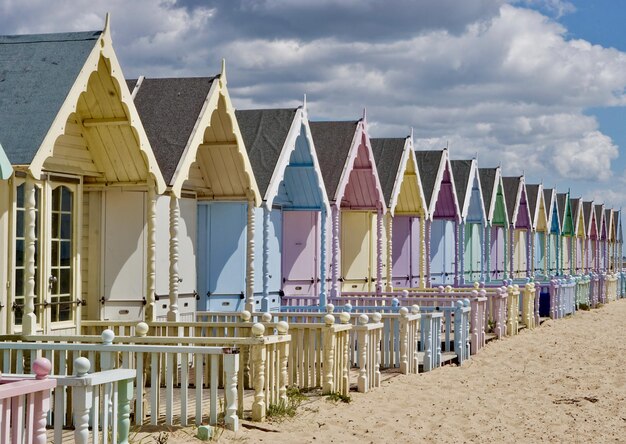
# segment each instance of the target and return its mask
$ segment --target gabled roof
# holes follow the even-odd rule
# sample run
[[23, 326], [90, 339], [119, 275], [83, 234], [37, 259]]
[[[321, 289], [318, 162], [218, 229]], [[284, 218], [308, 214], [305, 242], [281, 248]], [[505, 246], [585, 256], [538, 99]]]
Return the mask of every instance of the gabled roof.
[[[112, 44], [108, 14], [102, 31], [0, 37], [0, 132], [4, 149], [14, 167], [25, 167], [33, 177], [39, 178], [44, 170], [82, 175], [91, 182], [110, 183], [117, 182], [154, 183], [157, 193], [165, 191], [165, 183], [125, 81]], [[80, 138], [72, 139], [73, 135], [66, 132], [67, 128], [80, 131]], [[68, 144], [79, 154], [74, 159], [67, 152]]]
[[[329, 201], [343, 205], [342, 201], [349, 196], [355, 199], [369, 202], [367, 206], [375, 203], [376, 207], [386, 211], [385, 197], [382, 189], [372, 148], [367, 128], [367, 123], [364, 112], [364, 117], [357, 121], [342, 121], [310, 122], [310, 130], [320, 161], [320, 165]], [[358, 180], [352, 181], [353, 174], [360, 176]], [[359, 189], [357, 198], [355, 188]], [[357, 162], [363, 162], [357, 168]], [[363, 145], [365, 151], [360, 151]]]
[[468, 214], [474, 182], [477, 181], [479, 190], [479, 203], [483, 222], [486, 218], [482, 187], [479, 176], [479, 170], [477, 164], [476, 159], [468, 160], [450, 160], [452, 173], [454, 180], [457, 196], [461, 210], [461, 217], [465, 219]]
[[390, 204], [398, 173], [404, 152], [404, 148], [408, 138], [372, 138], [371, 141], [372, 148], [381, 185], [385, 199], [388, 205]]
[[545, 189], [545, 187], [543, 191], [544, 195], [544, 201], [546, 205], [546, 209], [548, 222], [548, 228], [549, 232], [552, 232], [552, 227], [553, 223], [552, 219], [555, 213], [556, 208], [557, 222], [557, 226], [560, 234], [561, 226], [559, 212], [559, 207], [556, 196], [556, 189]]
[[[507, 203], [507, 207], [509, 222], [515, 226], [517, 226], [517, 219], [522, 198], [522, 194], [526, 194], [526, 200], [528, 200], [527, 194], [525, 190], [525, 181], [524, 176], [517, 176], [513, 177], [502, 177], [504, 193]], [[528, 205], [527, 203], [526, 208], [528, 222], [532, 224], [532, 222], [529, 211]]]
[[[213, 83], [219, 80], [219, 76], [213, 77], [179, 78], [142, 78], [134, 95], [134, 101], [151, 144], [154, 153], [166, 183], [171, 184], [175, 171], [190, 138], [195, 130], [196, 123], [202, 111], [210, 89]], [[137, 85], [137, 79], [126, 80], [131, 92]]]
[[613, 210], [611, 209], [605, 209], [605, 219], [607, 222], [607, 237], [609, 240], [613, 240], [614, 229], [613, 226]]
[[597, 225], [597, 221], [595, 216], [594, 205], [593, 201], [583, 201], [583, 215], [585, 219], [586, 223], [586, 233], [588, 237], [591, 236], [593, 225], [596, 229], [596, 234], [598, 230]]
[[451, 183], [451, 191], [455, 216], [457, 219], [461, 219], [460, 203], [457, 195], [454, 177], [451, 166], [449, 157], [449, 153], [447, 149], [435, 151], [430, 150], [424, 151], [415, 151], [416, 159], [428, 208], [430, 217], [434, 217], [439, 199], [439, 194], [446, 170], [448, 169]]
[[432, 209], [431, 206], [432, 198], [437, 182], [442, 163], [444, 160], [444, 153], [443, 149], [438, 151], [416, 151], [416, 157], [426, 201], [429, 208], [429, 213]]
[[[310, 130], [305, 106], [294, 109], [275, 109], [239, 110], [235, 112], [245, 146], [263, 199], [270, 208], [273, 203], [293, 208], [305, 209], [321, 209], [322, 205], [329, 209], [327, 194]], [[301, 136], [304, 140], [300, 144]]]
[[541, 201], [544, 201], [543, 210], [543, 216], [546, 221], [546, 229], [548, 229], [548, 218], [546, 212], [546, 202], [544, 198], [543, 185], [539, 184], [527, 184], [526, 188], [529, 210], [531, 214], [533, 229], [537, 230], [539, 226], [540, 217], [542, 217], [541, 210]]
[[[496, 207], [498, 188], [502, 183], [502, 179], [500, 167], [494, 168], [479, 168], [479, 175], [483, 197], [483, 201], [485, 205], [487, 221], [492, 224]], [[508, 219], [507, 208], [506, 200], [503, 194], [504, 213], [505, 217]], [[506, 225], [508, 226], [508, 221], [507, 219]]]
[[265, 199], [270, 182], [294, 119], [297, 109], [261, 109], [257, 110], [239, 110], [235, 113], [261, 195]]
[[6, 36], [0, 36], [0, 131], [3, 147], [11, 163], [15, 165], [27, 165], [31, 163], [65, 100], [102, 33], [102, 31]]
[[604, 204], [595, 204], [594, 207], [596, 219], [598, 226], [598, 239], [602, 239], [603, 233], [606, 237], [606, 223], [604, 209]]
[[352, 146], [359, 126], [362, 122], [361, 121], [340, 121], [318, 122], [310, 122], [311, 131], [318, 156], [328, 196], [330, 200], [335, 200], [338, 189], [346, 164]]
[[581, 220], [582, 220], [583, 226], [582, 228], [584, 233], [586, 234], [586, 230], [585, 221], [583, 213], [582, 200], [581, 198], [571, 198], [570, 201], [572, 212], [572, 216], [574, 223], [574, 232], [575, 236], [578, 236]]
[[[422, 211], [427, 215], [428, 211], [424, 195], [419, 171], [417, 165], [411, 136], [404, 138], [370, 138], [379, 178], [387, 206], [393, 215], [397, 207]], [[404, 189], [407, 196], [400, 196]], [[411, 181], [411, 183], [405, 183], [405, 179]]]
[[570, 235], [575, 234], [574, 229], [574, 223], [572, 210], [570, 198], [569, 193], [557, 193], [557, 199], [559, 216], [561, 223], [561, 235]]

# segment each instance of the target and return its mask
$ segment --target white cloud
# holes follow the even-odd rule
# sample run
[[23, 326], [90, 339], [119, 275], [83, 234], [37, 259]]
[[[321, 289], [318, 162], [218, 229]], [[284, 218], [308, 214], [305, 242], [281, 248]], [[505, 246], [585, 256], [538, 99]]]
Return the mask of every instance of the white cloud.
[[[595, 117], [583, 114], [587, 107], [626, 106], [626, 53], [566, 37], [568, 31], [552, 18], [575, 11], [570, 2], [559, 0], [523, 0], [504, 3], [500, 0], [457, 2], [463, 6], [450, 9], [453, 0], [411, 2], [402, 0], [387, 2], [368, 0], [358, 12], [349, 2], [334, 1], [295, 3], [279, 0], [200, 3], [198, 8], [172, 0], [109, 1], [40, 1], [0, 3], [0, 28], [11, 33], [89, 29], [100, 28], [105, 10], [112, 12], [113, 40], [127, 76], [213, 75], [218, 69], [221, 57], [227, 57], [230, 90], [238, 107], [273, 106], [295, 106], [307, 92], [311, 118], [356, 119], [365, 105], [374, 136], [404, 136], [414, 126], [417, 146], [437, 148], [449, 144], [453, 157], [478, 155], [482, 167], [501, 163], [507, 174], [518, 174], [523, 167], [529, 181], [558, 182], [560, 189], [579, 182], [581, 191], [609, 188], [606, 199], [616, 199], [623, 184], [611, 179], [611, 167], [619, 153], [615, 143], [601, 131]], [[524, 7], [538, 8], [548, 15]]]

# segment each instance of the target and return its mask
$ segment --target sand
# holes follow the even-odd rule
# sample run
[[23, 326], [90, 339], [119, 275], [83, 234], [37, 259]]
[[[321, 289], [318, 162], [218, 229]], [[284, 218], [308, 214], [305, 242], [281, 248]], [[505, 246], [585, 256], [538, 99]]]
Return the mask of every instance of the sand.
[[[353, 393], [350, 404], [331, 402], [321, 396], [304, 401], [295, 418], [280, 422], [250, 423], [272, 431], [243, 428], [238, 433], [226, 432], [220, 433], [219, 442], [317, 443], [342, 442], [374, 443], [393, 442], [479, 442], [483, 443], [540, 442], [593, 443], [626, 442], [626, 300], [622, 299], [599, 309], [555, 321], [550, 320], [534, 331], [522, 331], [519, 336], [491, 342], [478, 354], [462, 366], [447, 366], [429, 373], [407, 376], [396, 374], [387, 375], [382, 387], [366, 394]], [[198, 442], [184, 430], [170, 435], [169, 444]]]

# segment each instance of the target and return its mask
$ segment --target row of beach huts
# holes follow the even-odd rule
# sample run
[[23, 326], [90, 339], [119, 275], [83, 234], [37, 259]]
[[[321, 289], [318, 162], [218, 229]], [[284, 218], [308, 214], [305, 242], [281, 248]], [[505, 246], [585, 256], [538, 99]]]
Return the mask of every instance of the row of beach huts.
[[621, 211], [537, 184], [526, 183], [524, 176], [503, 177], [500, 167], [479, 167], [477, 159], [452, 160], [449, 150], [415, 151], [412, 133], [402, 138], [370, 138], [366, 114], [356, 121], [309, 122], [306, 100], [293, 109], [235, 110], [229, 97], [225, 65], [216, 77], [125, 79], [114, 51], [107, 17], [103, 32], [0, 36], [0, 257], [0, 442], [62, 442], [71, 428], [74, 442], [127, 442], [131, 424], [224, 425], [236, 431], [242, 418], [263, 421], [272, 407], [288, 402], [288, 386], [348, 396], [350, 389], [366, 392], [380, 386], [381, 372], [415, 373], [434, 369], [449, 361], [461, 364], [490, 341], [539, 326], [543, 318], [559, 318], [626, 296], [626, 276], [622, 272], [623, 245]]

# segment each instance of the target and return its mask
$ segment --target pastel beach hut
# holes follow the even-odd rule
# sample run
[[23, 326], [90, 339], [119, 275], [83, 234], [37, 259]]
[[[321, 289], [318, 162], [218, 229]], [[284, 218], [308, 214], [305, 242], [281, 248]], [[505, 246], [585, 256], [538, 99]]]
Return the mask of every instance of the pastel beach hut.
[[460, 255], [458, 230], [461, 222], [461, 215], [449, 157], [448, 149], [428, 151], [416, 151], [416, 157], [426, 201], [428, 206], [429, 218], [426, 224], [426, 256], [429, 260], [426, 269], [426, 277], [427, 286], [438, 285], [458, 285], [460, 281], [460, 263], [458, 259]]
[[506, 279], [507, 261], [507, 248], [508, 216], [502, 183], [502, 179], [500, 167], [495, 168], [479, 168], [479, 175], [485, 206], [487, 222], [485, 229], [485, 283]]
[[596, 219], [598, 223], [598, 232], [599, 232], [597, 244], [597, 273], [604, 273], [606, 270], [606, 253], [607, 231], [607, 227], [605, 215], [605, 211], [604, 204], [596, 204], [595, 207], [596, 215]]
[[506, 197], [509, 220], [509, 277], [513, 279], [518, 279], [531, 276], [531, 255], [530, 242], [532, 230], [532, 225], [528, 202], [524, 175], [513, 177], [503, 177], [503, 184], [504, 192]]
[[614, 211], [611, 209], [605, 209], [605, 219], [607, 227], [606, 253], [605, 258], [606, 267], [605, 267], [608, 272], [614, 272], [613, 251], [615, 243], [615, 235], [616, 233], [614, 221]]
[[11, 180], [0, 182], [1, 226], [6, 236], [0, 245], [6, 266], [0, 272], [2, 281], [0, 331], [14, 333], [75, 334], [83, 317], [91, 319], [114, 319], [128, 315], [140, 319], [145, 309], [143, 300], [150, 301], [154, 275], [147, 272], [154, 265], [154, 239], [148, 236], [154, 221], [154, 211], [147, 203], [147, 196], [164, 192], [165, 184], [113, 49], [107, 15], [104, 30], [98, 31], [0, 37], [1, 81], [0, 86], [0, 132], [4, 149], [14, 171]]
[[460, 284], [462, 285], [468, 282], [483, 282], [485, 277], [485, 266], [484, 262], [485, 250], [485, 241], [484, 237], [487, 220], [477, 161], [475, 158], [470, 160], [451, 160], [451, 167], [461, 214], [461, 223], [459, 229], [460, 252], [459, 256], [460, 266]]
[[583, 201], [582, 205], [583, 207], [583, 215], [585, 219], [586, 234], [585, 238], [584, 268], [585, 273], [596, 272], [597, 249], [598, 229], [596, 215], [593, 201]]
[[255, 280], [255, 311], [279, 311], [282, 295], [320, 297], [320, 305], [325, 306], [327, 260], [325, 244], [326, 231], [324, 222], [329, 209], [325, 188], [309, 125], [306, 104], [297, 108], [275, 109], [239, 110], [235, 113], [262, 198], [261, 208], [256, 210], [259, 229], [255, 230], [254, 270], [260, 273], [260, 278]]
[[546, 207], [548, 219], [548, 234], [547, 249], [548, 277], [561, 274], [560, 262], [561, 246], [560, 238], [561, 234], [561, 228], [559, 208], [556, 189], [544, 189], [544, 200], [546, 203]]
[[386, 274], [384, 217], [386, 210], [384, 196], [378, 175], [369, 137], [365, 113], [363, 118], [357, 121], [341, 121], [311, 122], [310, 127], [318, 157], [331, 211], [330, 218], [331, 266], [330, 297], [338, 297], [341, 291], [352, 292], [382, 292], [386, 285], [384, 281]]
[[253, 231], [255, 224], [255, 209], [260, 203], [260, 196], [238, 125], [228, 91], [224, 64], [221, 73], [211, 77], [179, 78], [141, 78], [127, 81], [133, 92], [133, 97], [167, 185], [167, 193], [148, 200], [157, 213], [153, 235], [156, 240], [156, 255], [154, 291], [154, 309], [148, 319], [191, 320], [196, 310], [230, 310], [243, 309], [244, 304], [253, 305], [254, 295], [254, 271], [246, 258], [253, 256]]
[[405, 138], [372, 138], [371, 142], [379, 178], [387, 205], [386, 226], [387, 261], [386, 266], [386, 291], [393, 291], [393, 288], [418, 287], [423, 288], [425, 284], [426, 254], [425, 247], [425, 225], [428, 214], [412, 142], [412, 135]]
[[561, 221], [560, 260], [559, 269], [560, 267], [560, 274], [573, 274], [572, 266], [573, 258], [573, 253], [572, 238], [574, 235], [574, 227], [569, 192], [567, 193], [557, 193], [557, 200], [559, 211], [559, 216]]
[[548, 274], [547, 272], [548, 264], [547, 251], [548, 229], [548, 220], [544, 198], [543, 184], [527, 184], [526, 189], [528, 197], [529, 210], [531, 215], [532, 227], [531, 250], [532, 268], [531, 273], [533, 277], [542, 278], [546, 278]]
[[617, 229], [616, 240], [615, 263], [615, 271], [623, 272], [623, 238], [622, 221], [621, 214], [622, 216], [621, 209], [617, 213], [617, 223], [616, 225]]
[[584, 247], [586, 239], [586, 226], [582, 202], [581, 198], [569, 199], [572, 207], [572, 214], [574, 225], [574, 235], [572, 238], [572, 249], [573, 253], [572, 264], [572, 268], [573, 274], [579, 274], [583, 273], [585, 259], [584, 257], [585, 251]]

